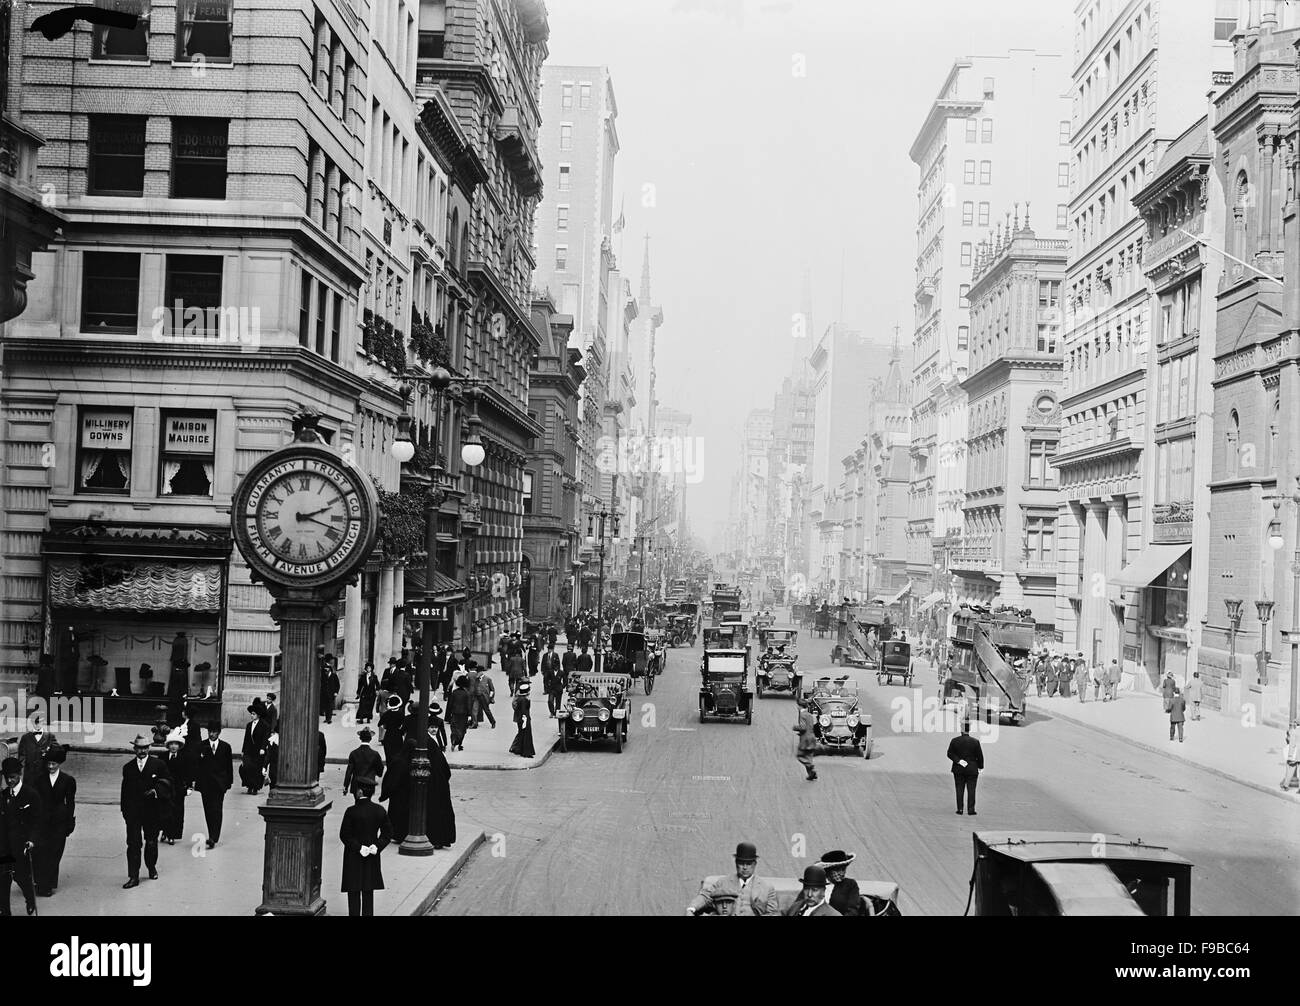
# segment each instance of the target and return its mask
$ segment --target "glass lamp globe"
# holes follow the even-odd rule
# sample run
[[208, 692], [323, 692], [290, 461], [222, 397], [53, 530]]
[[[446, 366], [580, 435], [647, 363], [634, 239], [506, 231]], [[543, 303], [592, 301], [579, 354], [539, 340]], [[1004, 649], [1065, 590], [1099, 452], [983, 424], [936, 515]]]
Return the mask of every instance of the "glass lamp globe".
[[485, 452], [484, 448], [481, 444], [473, 443], [467, 443], [462, 446], [461, 454], [463, 462], [470, 467], [476, 467], [482, 464], [485, 458]]
[[415, 446], [413, 442], [408, 439], [394, 441], [390, 447], [390, 452], [393, 457], [401, 463], [406, 463], [411, 461], [415, 453]]

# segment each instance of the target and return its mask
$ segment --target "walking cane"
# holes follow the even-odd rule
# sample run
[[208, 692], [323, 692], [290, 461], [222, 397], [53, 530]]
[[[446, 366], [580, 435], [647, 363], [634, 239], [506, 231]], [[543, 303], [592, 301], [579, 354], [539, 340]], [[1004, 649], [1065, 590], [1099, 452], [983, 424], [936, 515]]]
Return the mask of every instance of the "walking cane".
[[[24, 850], [28, 865], [29, 873], [29, 881], [32, 885], [33, 895], [35, 891], [35, 876], [34, 865], [32, 857], [32, 849], [29, 847]], [[34, 909], [33, 914], [34, 917], [39, 917], [39, 913], [35, 897], [33, 897], [32, 905]]]

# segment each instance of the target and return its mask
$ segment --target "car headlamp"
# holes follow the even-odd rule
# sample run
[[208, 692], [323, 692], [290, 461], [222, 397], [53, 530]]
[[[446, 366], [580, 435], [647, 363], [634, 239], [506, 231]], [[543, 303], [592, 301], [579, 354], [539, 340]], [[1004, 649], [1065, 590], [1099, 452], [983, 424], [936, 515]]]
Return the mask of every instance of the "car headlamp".
[[847, 718], [847, 724], [851, 727], [856, 727], [859, 725], [860, 719], [857, 713], [850, 713]]
[[823, 727], [829, 727], [832, 721], [830, 716], [825, 714], [821, 714], [818, 719], [819, 724]]
[[598, 716], [599, 720], [603, 722], [610, 718], [610, 711], [606, 708], [602, 707], [599, 711]]
[[576, 722], [582, 721], [584, 717], [584, 713], [582, 709], [575, 706], [570, 712], [571, 718]]

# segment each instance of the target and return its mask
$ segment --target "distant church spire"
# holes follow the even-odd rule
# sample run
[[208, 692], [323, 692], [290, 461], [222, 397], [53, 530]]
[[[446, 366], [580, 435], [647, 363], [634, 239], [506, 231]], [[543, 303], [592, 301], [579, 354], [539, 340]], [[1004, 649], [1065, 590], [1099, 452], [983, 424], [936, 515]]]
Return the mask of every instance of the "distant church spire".
[[651, 305], [650, 272], [650, 236], [647, 232], [644, 239], [644, 249], [639, 299], [640, 305]]

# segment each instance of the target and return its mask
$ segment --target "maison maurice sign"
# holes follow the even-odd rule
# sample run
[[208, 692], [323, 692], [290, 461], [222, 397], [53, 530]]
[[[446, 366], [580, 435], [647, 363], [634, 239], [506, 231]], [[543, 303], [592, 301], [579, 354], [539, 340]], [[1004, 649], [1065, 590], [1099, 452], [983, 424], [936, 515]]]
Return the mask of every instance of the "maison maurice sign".
[[165, 450], [172, 453], [192, 453], [208, 455], [213, 454], [215, 420], [211, 417], [178, 417], [167, 418], [165, 433]]
[[409, 602], [404, 605], [404, 619], [415, 621], [445, 621], [448, 617], [448, 606], [416, 602]]
[[121, 450], [131, 449], [131, 416], [118, 412], [86, 411], [81, 414], [81, 446], [87, 448]]

